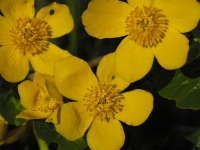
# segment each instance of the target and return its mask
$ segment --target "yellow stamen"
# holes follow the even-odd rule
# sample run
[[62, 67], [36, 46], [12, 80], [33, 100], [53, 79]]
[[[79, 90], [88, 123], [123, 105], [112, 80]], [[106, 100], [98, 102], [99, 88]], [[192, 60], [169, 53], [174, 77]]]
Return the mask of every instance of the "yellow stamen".
[[131, 15], [127, 17], [126, 22], [126, 32], [128, 32], [128, 35], [130, 39], [139, 45], [143, 47], [156, 47], [156, 45], [160, 43], [165, 36], [166, 31], [167, 33], [168, 25], [168, 21], [166, 18], [166, 16], [162, 15], [162, 11], [154, 7], [149, 7], [143, 6], [143, 8], [136, 7], [130, 14]]
[[49, 93], [42, 91], [38, 94], [40, 95], [37, 97], [38, 102], [39, 100], [38, 105], [38, 110], [39, 110], [43, 112], [52, 111], [57, 108], [60, 104], [61, 103], [57, 100], [53, 98], [49, 95]]
[[49, 44], [47, 40], [52, 34], [51, 28], [46, 22], [41, 20], [37, 18], [31, 18], [33, 19], [27, 18], [19, 18], [16, 22], [15, 26], [14, 27], [10, 32], [13, 39], [12, 40], [12, 41], [16, 47], [16, 49], [21, 51], [25, 56], [26, 54], [27, 53], [31, 53], [34, 57], [34, 55], [42, 53], [43, 51], [47, 51]]
[[84, 97], [84, 99], [83, 99], [86, 103], [85, 102], [86, 110], [91, 113], [89, 114], [93, 117], [96, 117], [101, 120], [104, 120], [109, 121], [109, 119], [114, 118], [115, 118], [115, 114], [121, 111], [122, 111], [123, 106], [120, 103], [123, 98], [122, 94], [120, 94], [120, 90], [118, 90], [116, 85], [114, 85], [100, 84], [99, 82], [98, 86], [92, 86], [88, 91]]

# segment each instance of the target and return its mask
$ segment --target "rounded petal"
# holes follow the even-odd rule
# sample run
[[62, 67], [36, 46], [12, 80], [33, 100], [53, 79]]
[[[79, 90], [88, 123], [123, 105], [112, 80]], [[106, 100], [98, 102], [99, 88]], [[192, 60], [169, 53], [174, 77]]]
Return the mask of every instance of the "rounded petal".
[[51, 111], [45, 112], [39, 111], [25, 110], [23, 111], [15, 117], [18, 118], [22, 118], [27, 120], [38, 119], [42, 119], [46, 118], [51, 115], [52, 112]]
[[82, 21], [86, 31], [91, 35], [100, 39], [105, 38], [121, 37], [122, 36], [127, 35], [126, 28], [126, 19], [127, 17], [133, 9], [131, 6], [124, 2], [123, 2], [116, 0], [91, 0], [89, 4], [87, 9], [82, 15]]
[[45, 82], [46, 80], [53, 81], [54, 83], [54, 78], [51, 76], [46, 74], [42, 74], [38, 72], [35, 72], [34, 75], [33, 82], [37, 83], [43, 90], [47, 91], [46, 85]]
[[155, 7], [163, 0], [127, 0], [129, 4], [135, 8], [136, 7], [141, 7], [145, 6], [148, 7], [155, 6]]
[[93, 119], [89, 114], [90, 113], [86, 112], [86, 109], [81, 102], [71, 102], [61, 105], [60, 116], [60, 123], [55, 125], [56, 131], [58, 132], [67, 139], [71, 141], [77, 140], [78, 139], [82, 137], [90, 125]]
[[68, 51], [60, 49], [60, 48], [55, 45], [51, 43], [50, 42], [49, 49], [48, 47], [47, 51], [43, 51], [43, 53], [36, 55], [29, 55], [29, 58], [32, 66], [34, 70], [41, 73], [50, 75], [54, 75], [53, 69], [55, 62], [61, 59], [66, 58], [66, 57], [71, 55]]
[[73, 19], [70, 13], [68, 6], [63, 4], [58, 4], [55, 2], [45, 7], [41, 9], [40, 9], [36, 16], [36, 18], [39, 18], [46, 22], [51, 26], [52, 34], [51, 38], [59, 37], [70, 32], [73, 29], [74, 25]]
[[24, 79], [28, 73], [29, 69], [29, 65], [28, 58], [23, 54], [19, 52], [21, 51], [16, 50], [14, 46], [12, 45], [8, 45], [0, 47], [0, 72], [3, 78], [9, 82], [18, 82]]
[[9, 20], [4, 17], [0, 15], [0, 23], [1, 21], [0, 26], [0, 45], [5, 45], [10, 44], [12, 43], [11, 39], [12, 41], [12, 38], [9, 31], [11, 30], [13, 25]]
[[56, 83], [49, 80], [45, 80], [45, 85], [46, 83], [47, 90], [51, 97], [55, 99], [59, 102], [62, 103], [63, 102], [63, 98], [61, 94], [59, 92], [55, 84]]
[[177, 69], [183, 66], [185, 63], [186, 62], [189, 49], [189, 42], [187, 38], [183, 35], [173, 28], [169, 27], [163, 40], [162, 43], [160, 43], [154, 48], [153, 49], [155, 56], [162, 67], [168, 70]]
[[116, 51], [115, 60], [116, 73], [123, 79], [127, 81], [132, 82], [136, 81], [142, 78], [149, 72], [151, 68], [153, 63], [154, 57], [153, 51], [149, 48], [145, 48], [138, 45], [133, 41], [128, 38], [130, 37], [126, 37], [119, 45]]
[[14, 23], [15, 23], [17, 19], [25, 17], [28, 17], [33, 18], [35, 13], [34, 4], [34, 0], [1, 0], [1, 11], [5, 17]]
[[195, 28], [197, 25], [200, 18], [199, 19], [200, 13], [200, 5], [198, 1], [194, 0], [163, 0], [158, 7], [162, 10], [163, 16], [164, 14], [169, 21], [169, 26], [173, 27], [174, 28], [183, 33], [184, 32], [188, 32]]
[[89, 90], [86, 90], [92, 86], [96, 86], [97, 84], [97, 80], [91, 69], [87, 63], [83, 60], [73, 56], [70, 56], [66, 58], [57, 62], [56, 62], [54, 71], [55, 73], [55, 82], [58, 89], [61, 94], [68, 98], [81, 101], [87, 92]]
[[87, 136], [87, 142], [90, 149], [97, 150], [118, 150], [123, 146], [125, 139], [125, 137], [122, 125], [121, 124], [118, 120], [114, 119], [110, 119], [108, 122], [95, 119], [91, 125], [91, 126], [88, 131]]
[[97, 77], [100, 83], [116, 84], [118, 89], [120, 89], [122, 91], [127, 87], [128, 87], [130, 83], [125, 81], [116, 74], [114, 67], [115, 65], [114, 66], [115, 53], [110, 53], [112, 54], [109, 54], [103, 57], [100, 62], [97, 69]]
[[151, 112], [153, 108], [153, 97], [151, 93], [145, 91], [140, 89], [137, 89], [132, 91], [124, 93], [123, 94], [124, 98], [121, 102], [121, 105], [123, 105], [123, 110], [115, 115], [116, 118], [123, 122], [124, 122], [129, 125], [136, 126], [142, 124], [147, 119]]
[[27, 109], [33, 110], [37, 108], [37, 98], [40, 91], [41, 90], [39, 86], [35, 83], [31, 81], [27, 80], [25, 81], [24, 81], [18, 85], [18, 90], [20, 97], [20, 101], [23, 106]]

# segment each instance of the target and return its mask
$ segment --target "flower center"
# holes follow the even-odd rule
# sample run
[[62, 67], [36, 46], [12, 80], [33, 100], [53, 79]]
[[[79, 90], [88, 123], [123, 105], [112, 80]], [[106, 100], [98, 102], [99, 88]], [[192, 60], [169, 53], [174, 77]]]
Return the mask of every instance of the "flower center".
[[162, 15], [161, 10], [158, 9], [154, 7], [149, 7], [143, 6], [143, 8], [140, 8], [136, 7], [130, 14], [127, 18], [126, 21], [126, 32], [128, 32], [128, 35], [130, 39], [139, 45], [143, 47], [156, 47], [157, 44], [160, 43], [165, 36], [165, 34], [168, 28], [168, 21], [166, 18], [166, 16]]
[[43, 112], [52, 111], [57, 108], [60, 104], [61, 103], [57, 100], [51, 97], [49, 93], [43, 91], [42, 90], [37, 98], [38, 102], [39, 100], [38, 106], [38, 110], [42, 111]]
[[114, 85], [100, 84], [99, 82], [98, 86], [92, 86], [89, 90], [88, 88], [88, 93], [85, 95], [83, 100], [86, 102], [84, 106], [86, 106], [86, 110], [90, 113], [91, 116], [95, 118], [96, 117], [101, 120], [104, 120], [109, 121], [110, 118], [115, 118], [115, 114], [121, 111], [122, 111], [123, 106], [120, 103], [123, 98], [122, 94], [120, 94], [120, 90], [118, 90], [116, 85]]
[[12, 38], [12, 42], [16, 45], [16, 49], [20, 50], [25, 56], [27, 52], [28, 52], [32, 54], [34, 57], [34, 55], [42, 53], [43, 51], [47, 51], [49, 44], [47, 40], [52, 34], [51, 27], [46, 22], [41, 20], [37, 18], [31, 18], [33, 19], [27, 18], [19, 18], [16, 23], [16, 24], [12, 30], [10, 31]]

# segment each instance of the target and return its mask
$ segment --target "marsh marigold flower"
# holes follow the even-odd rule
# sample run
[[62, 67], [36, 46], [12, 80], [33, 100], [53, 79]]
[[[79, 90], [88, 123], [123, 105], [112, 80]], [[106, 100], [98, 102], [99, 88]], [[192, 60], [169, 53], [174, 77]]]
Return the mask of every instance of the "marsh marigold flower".
[[91, 0], [87, 9], [82, 16], [82, 20], [86, 30], [89, 34], [100, 39], [107, 38], [113, 38], [127, 35], [121, 42], [116, 50], [116, 56], [115, 65], [117, 74], [123, 78], [124, 80], [132, 82], [140, 79], [149, 72], [152, 66], [153, 62], [155, 56], [161, 66], [166, 69], [170, 70], [182, 67], [186, 61], [189, 49], [188, 40], [185, 36], [181, 34], [190, 31], [195, 28], [199, 20], [200, 10], [200, 4], [195, 0], [127, 0], [128, 3], [117, 0]]
[[55, 61], [68, 56], [69, 54], [68, 52], [59, 48], [55, 45], [47, 41], [48, 39], [53, 38], [59, 37], [71, 31], [73, 27], [73, 20], [71, 15], [67, 6], [63, 4], [52, 3], [52, 4], [43, 8], [38, 11], [34, 18], [35, 10], [33, 6], [34, 4], [34, 0], [1, 0], [0, 5], [0, 9], [3, 15], [4, 16], [0, 15], [0, 73], [4, 79], [10, 82], [16, 82], [20, 81], [24, 79], [28, 73], [29, 69], [29, 60], [34, 70], [46, 74], [53, 75], [53, 68]]
[[96, 77], [93, 73], [88, 64], [84, 61], [74, 56], [70, 56], [55, 63], [55, 82], [58, 89], [62, 95], [75, 101], [61, 105], [60, 110], [60, 123], [55, 125], [56, 130], [67, 139], [72, 141], [82, 137], [88, 128], [87, 137], [87, 142], [90, 148], [94, 150], [119, 150], [122, 145], [123, 145], [125, 138], [124, 132], [120, 121], [127, 123], [125, 124], [136, 126], [142, 124], [147, 119], [153, 108], [153, 97], [150, 93], [140, 89], [133, 90], [129, 92], [122, 92], [130, 83], [123, 80], [114, 73], [114, 54], [109, 54], [103, 57], [97, 69]]
[[18, 91], [20, 96], [20, 100], [21, 104], [26, 108], [21, 113], [16, 116], [16, 118], [21, 118], [29, 120], [34, 119], [46, 119], [46, 122], [51, 122], [56, 124], [58, 122], [57, 117], [57, 111], [59, 107], [63, 102], [63, 98], [61, 94], [58, 91], [56, 87], [54, 82], [54, 78], [48, 75], [42, 74], [41, 74], [37, 72], [34, 74], [34, 78], [33, 81], [27, 80], [24, 81], [18, 85]]

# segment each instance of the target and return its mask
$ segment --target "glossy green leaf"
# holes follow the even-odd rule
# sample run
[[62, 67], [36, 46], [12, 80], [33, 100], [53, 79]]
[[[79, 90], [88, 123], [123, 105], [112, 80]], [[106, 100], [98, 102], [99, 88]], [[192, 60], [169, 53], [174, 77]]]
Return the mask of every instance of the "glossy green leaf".
[[197, 129], [195, 132], [190, 135], [186, 136], [186, 140], [187, 139], [191, 142], [195, 144], [197, 143], [199, 135], [200, 135], [200, 129]]
[[158, 90], [158, 92], [162, 97], [170, 99], [174, 99], [176, 102], [176, 106], [180, 108], [187, 109], [200, 109], [200, 59], [199, 61], [198, 59], [193, 62], [185, 66], [181, 69], [179, 69], [175, 71], [164, 71], [157, 77], [156, 82]]
[[33, 121], [33, 123], [34, 131], [37, 137], [42, 139], [48, 144], [52, 142], [58, 143], [64, 150], [74, 150], [81, 149], [87, 146], [86, 142], [81, 138], [75, 141], [70, 141], [65, 138], [57, 132], [56, 131], [54, 125], [52, 123], [48, 123], [41, 121]]
[[15, 117], [23, 110], [24, 110], [23, 106], [21, 104], [19, 99], [14, 97], [15, 96], [13, 96], [11, 91], [9, 91], [9, 92], [5, 94], [1, 94], [0, 97], [0, 113], [6, 121], [10, 124], [18, 126], [24, 123], [26, 120], [20, 118], [16, 119]]

